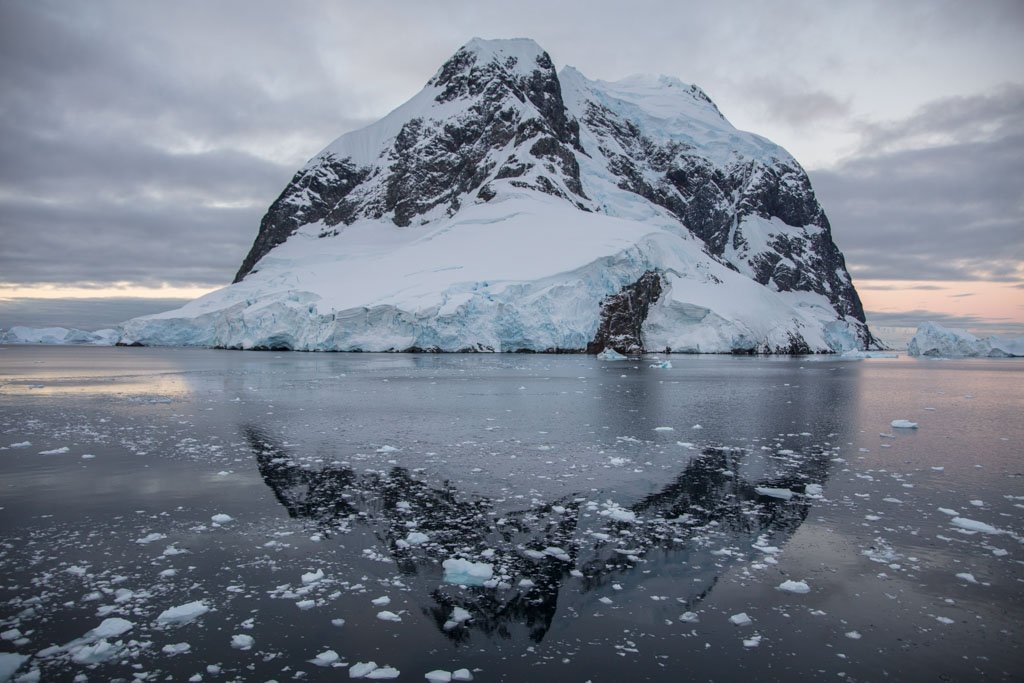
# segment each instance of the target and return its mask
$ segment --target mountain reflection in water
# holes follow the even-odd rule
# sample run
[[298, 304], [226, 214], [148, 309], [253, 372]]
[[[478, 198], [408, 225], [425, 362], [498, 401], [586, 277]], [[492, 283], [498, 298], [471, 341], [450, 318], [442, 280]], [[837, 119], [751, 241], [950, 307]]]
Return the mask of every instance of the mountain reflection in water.
[[[561, 598], [568, 609], [599, 611], [606, 606], [599, 599], [610, 587], [616, 590], [655, 580], [669, 581], [676, 598], [672, 610], [693, 610], [710, 592], [720, 576], [742, 560], [773, 562], [771, 555], [784, 545], [806, 518], [810, 505], [803, 493], [807, 484], [822, 484], [827, 474], [829, 452], [813, 448], [756, 483], [743, 479], [741, 463], [752, 457], [769, 457], [741, 448], [706, 448], [693, 456], [669, 484], [627, 507], [580, 494], [532, 505], [529, 509], [499, 512], [493, 499], [460, 492], [448, 482], [432, 486], [398, 465], [385, 472], [355, 473], [351, 467], [333, 463], [318, 470], [299, 464], [275, 439], [256, 426], [242, 429], [256, 458], [260, 475], [291, 517], [311, 520], [326, 539], [362, 524], [376, 536], [403, 576], [425, 578], [431, 603], [421, 609], [453, 643], [467, 642], [473, 630], [491, 637], [514, 638], [522, 628], [529, 639], [539, 643], [550, 628]], [[451, 557], [492, 564], [495, 577], [484, 586], [460, 586], [443, 582], [441, 563]], [[756, 493], [759, 487], [791, 490], [796, 494], [789, 501]], [[473, 617], [465, 622], [451, 619], [456, 607], [467, 610]], [[426, 542], [408, 542], [410, 531], [426, 535]]]

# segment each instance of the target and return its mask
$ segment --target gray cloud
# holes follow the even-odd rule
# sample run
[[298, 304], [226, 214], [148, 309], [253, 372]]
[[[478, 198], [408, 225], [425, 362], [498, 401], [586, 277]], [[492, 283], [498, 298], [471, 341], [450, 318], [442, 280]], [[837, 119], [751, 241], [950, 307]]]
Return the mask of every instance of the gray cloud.
[[[865, 279], [975, 280], [1018, 281], [1024, 271], [1024, 204], [1021, 193], [1024, 179], [1024, 85], [1005, 86], [999, 93], [943, 100], [929, 104], [907, 120], [865, 127], [863, 152], [832, 169], [811, 171], [812, 182], [830, 218], [854, 276]], [[902, 147], [915, 141], [922, 147], [889, 149], [898, 140]]]
[[749, 106], [760, 108], [762, 117], [793, 128], [799, 128], [810, 124], [821, 125], [824, 121], [847, 118], [851, 112], [850, 102], [824, 90], [816, 89], [801, 79], [783, 80], [775, 77], [744, 80], [733, 87], [742, 92]]

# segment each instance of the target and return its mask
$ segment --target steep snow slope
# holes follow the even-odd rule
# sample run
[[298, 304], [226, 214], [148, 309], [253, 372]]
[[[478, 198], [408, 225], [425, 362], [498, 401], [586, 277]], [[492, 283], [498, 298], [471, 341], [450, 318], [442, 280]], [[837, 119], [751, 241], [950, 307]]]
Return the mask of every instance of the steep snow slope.
[[644, 349], [695, 352], [819, 352], [862, 348], [871, 341], [855, 291], [805, 174], [787, 153], [763, 138], [734, 130], [700, 89], [666, 77], [634, 77], [614, 84], [589, 80], [568, 67], [559, 76], [549, 56], [530, 40], [488, 41], [474, 39], [447, 61], [419, 94], [377, 123], [339, 138], [301, 169], [270, 208], [233, 284], [174, 311], [125, 322], [122, 343], [326, 350], [601, 350], [606, 344], [625, 352]]

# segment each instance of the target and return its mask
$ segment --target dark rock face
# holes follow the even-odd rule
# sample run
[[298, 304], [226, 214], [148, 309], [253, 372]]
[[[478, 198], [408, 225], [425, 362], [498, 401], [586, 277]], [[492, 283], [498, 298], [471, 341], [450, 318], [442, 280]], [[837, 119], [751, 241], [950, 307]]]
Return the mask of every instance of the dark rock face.
[[620, 353], [627, 354], [644, 352], [641, 327], [648, 317], [650, 306], [658, 300], [662, 293], [662, 285], [661, 276], [655, 271], [646, 271], [635, 283], [623, 287], [619, 293], [606, 297], [601, 306], [601, 319], [599, 328], [594, 338], [587, 346], [587, 353], [596, 354], [607, 348], [611, 348]]
[[340, 160], [332, 155], [323, 158], [320, 164], [306, 168], [297, 173], [289, 184], [263, 217], [257, 237], [233, 281], [238, 283], [251, 271], [258, 261], [272, 249], [285, 241], [303, 225], [323, 220], [328, 226], [352, 222], [358, 208], [357, 204], [349, 199], [350, 193], [368, 178], [369, 170], [356, 168], [349, 160]]

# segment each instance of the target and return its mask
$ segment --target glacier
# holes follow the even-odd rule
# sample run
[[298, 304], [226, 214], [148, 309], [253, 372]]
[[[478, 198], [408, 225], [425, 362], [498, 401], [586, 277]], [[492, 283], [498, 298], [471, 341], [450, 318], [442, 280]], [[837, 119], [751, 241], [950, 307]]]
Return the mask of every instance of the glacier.
[[947, 328], [935, 322], [926, 322], [919, 327], [907, 347], [907, 355], [921, 357], [954, 358], [977, 357], [1024, 357], [1024, 337], [1002, 337], [992, 336], [985, 338], [979, 338], [963, 329]]
[[115, 344], [121, 337], [121, 329], [104, 329], [91, 332], [78, 329], [72, 329], [61, 327], [34, 328], [23, 326], [14, 326], [5, 330], [0, 330], [0, 343], [7, 344], [60, 344], [69, 345], [73, 344], [107, 346]]
[[321, 351], [592, 351], [694, 353], [834, 353], [867, 348], [875, 344], [844, 262], [802, 168], [786, 151], [762, 137], [736, 130], [701, 89], [670, 77], [635, 76], [616, 82], [592, 81], [570, 66], [556, 72], [549, 56], [533, 40], [471, 40], [447, 61], [419, 93], [377, 123], [340, 137], [302, 167], [265, 215], [255, 241], [232, 284], [171, 311], [132, 319], [120, 325], [118, 344]]

